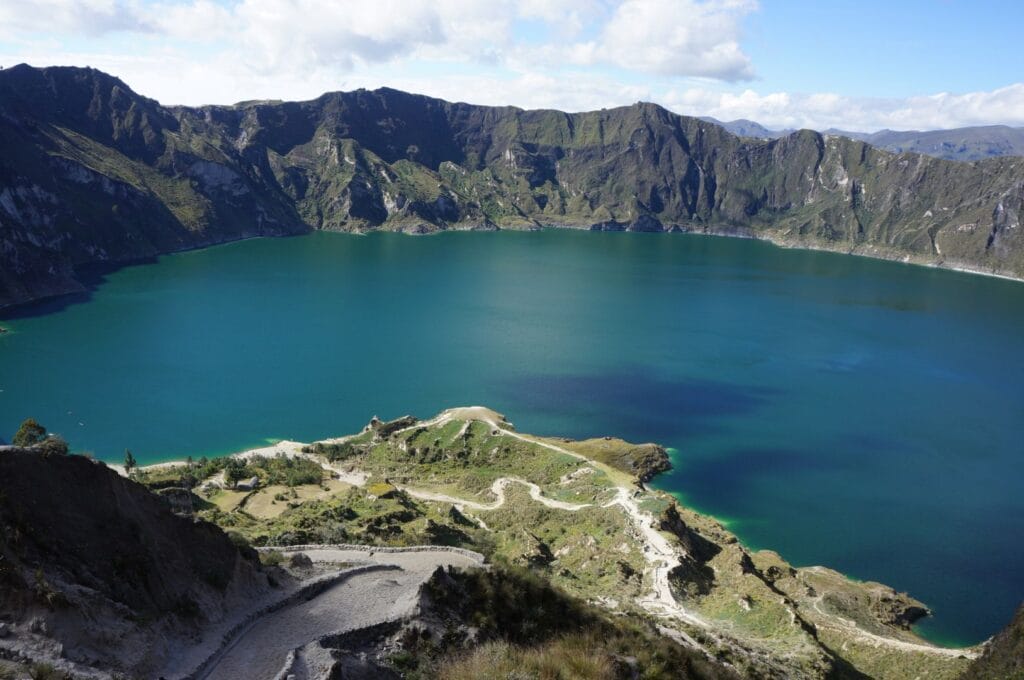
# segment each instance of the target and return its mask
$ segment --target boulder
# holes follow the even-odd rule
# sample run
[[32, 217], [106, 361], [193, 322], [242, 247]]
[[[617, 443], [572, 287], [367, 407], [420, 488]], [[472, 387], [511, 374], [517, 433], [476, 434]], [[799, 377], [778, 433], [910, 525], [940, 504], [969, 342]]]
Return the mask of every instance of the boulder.
[[307, 554], [300, 552], [292, 554], [289, 564], [293, 568], [307, 569], [312, 567], [313, 563], [311, 559]]

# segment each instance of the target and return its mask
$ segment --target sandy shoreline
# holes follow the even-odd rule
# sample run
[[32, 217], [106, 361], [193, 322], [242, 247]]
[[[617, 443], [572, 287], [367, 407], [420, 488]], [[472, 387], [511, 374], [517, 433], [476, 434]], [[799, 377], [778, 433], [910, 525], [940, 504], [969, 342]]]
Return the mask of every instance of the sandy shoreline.
[[[258, 456], [273, 457], [279, 454], [290, 456], [301, 454], [301, 449], [306, 443], [289, 440], [280, 440], [275, 443], [261, 447], [252, 448], [221, 455], [209, 455], [201, 456], [209, 459], [220, 458], [239, 458], [245, 460]], [[186, 459], [174, 459], [165, 461], [136, 466], [135, 471], [154, 471], [186, 466], [188, 463]], [[128, 476], [123, 464], [108, 463], [104, 461], [107, 466], [122, 476]], [[193, 457], [193, 463], [200, 458]]]

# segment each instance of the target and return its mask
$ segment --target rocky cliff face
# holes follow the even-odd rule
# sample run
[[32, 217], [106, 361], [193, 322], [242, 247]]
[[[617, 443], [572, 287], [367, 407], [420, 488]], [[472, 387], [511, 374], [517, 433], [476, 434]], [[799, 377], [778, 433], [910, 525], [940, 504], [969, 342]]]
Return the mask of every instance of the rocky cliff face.
[[143, 678], [184, 642], [192, 641], [206, 624], [220, 620], [229, 608], [270, 588], [253, 549], [239, 550], [218, 526], [173, 514], [169, 504], [140, 485], [120, 477], [104, 465], [79, 456], [45, 455], [37, 450], [6, 447], [0, 454], [0, 640], [0, 657], [19, 650], [31, 658], [61, 658], [69, 662], [122, 670]]
[[387, 89], [326, 94], [309, 102], [253, 102], [224, 107], [168, 108], [139, 95], [118, 79], [90, 69], [21, 66], [0, 73], [0, 305], [78, 289], [73, 267], [84, 263], [127, 260], [251, 236], [299, 233], [311, 229], [350, 231], [385, 229], [426, 232], [450, 228], [526, 228], [552, 226], [657, 231], [678, 229], [755, 235], [787, 243], [976, 268], [1018, 276], [1024, 275], [1024, 240], [1018, 219], [1024, 208], [1024, 160], [1012, 157], [962, 164], [914, 154], [892, 154], [853, 140], [802, 131], [768, 142], [736, 137], [717, 125], [648, 104], [577, 114], [457, 104]]
[[1024, 678], [1024, 604], [1017, 611], [1013, 619], [1005, 629], [992, 638], [981, 657], [974, 662], [963, 677], [978, 680], [1019, 680]]

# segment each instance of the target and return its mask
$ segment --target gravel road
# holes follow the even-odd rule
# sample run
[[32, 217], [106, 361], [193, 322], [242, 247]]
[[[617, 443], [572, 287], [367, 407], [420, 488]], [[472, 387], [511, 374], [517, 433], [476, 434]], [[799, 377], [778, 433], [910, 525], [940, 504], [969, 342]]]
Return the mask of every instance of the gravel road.
[[260, 619], [238, 637], [226, 652], [204, 677], [210, 680], [225, 680], [241, 678], [273, 678], [282, 668], [289, 652], [326, 634], [359, 628], [402, 617], [411, 612], [416, 603], [418, 590], [438, 566], [476, 567], [478, 562], [462, 554], [439, 551], [392, 553], [376, 553], [354, 550], [316, 549], [305, 551], [315, 562], [335, 562], [391, 564], [399, 569], [358, 574], [328, 589], [312, 599], [270, 614]]

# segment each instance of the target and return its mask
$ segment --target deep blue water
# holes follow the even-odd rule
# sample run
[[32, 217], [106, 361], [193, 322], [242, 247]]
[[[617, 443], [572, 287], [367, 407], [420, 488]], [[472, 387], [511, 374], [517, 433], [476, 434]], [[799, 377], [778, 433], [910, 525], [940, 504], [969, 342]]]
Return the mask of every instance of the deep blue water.
[[783, 250], [761, 242], [695, 236], [553, 232], [456, 233], [424, 238], [384, 234], [362, 237], [320, 233], [292, 239], [255, 240], [171, 256], [106, 275], [87, 301], [65, 300], [34, 306], [4, 324], [13, 331], [0, 337], [0, 432], [9, 437], [23, 417], [33, 416], [83, 450], [117, 462], [128, 446], [142, 462], [233, 451], [274, 438], [311, 439], [355, 431], [372, 416], [430, 415], [450, 405], [485, 404], [504, 412], [522, 431], [583, 437], [609, 434], [672, 446], [676, 468], [657, 484], [722, 519], [752, 547], [772, 548], [797, 565], [821, 564], [909, 591], [936, 611], [920, 632], [942, 643], [974, 643], [1003, 627], [1024, 595], [1024, 437], [1024, 284], [833, 254]]

